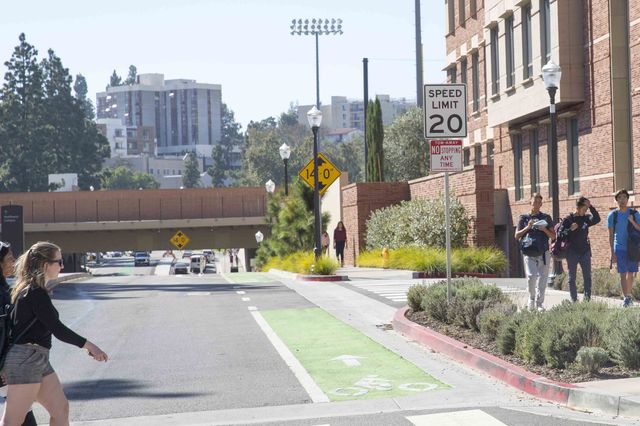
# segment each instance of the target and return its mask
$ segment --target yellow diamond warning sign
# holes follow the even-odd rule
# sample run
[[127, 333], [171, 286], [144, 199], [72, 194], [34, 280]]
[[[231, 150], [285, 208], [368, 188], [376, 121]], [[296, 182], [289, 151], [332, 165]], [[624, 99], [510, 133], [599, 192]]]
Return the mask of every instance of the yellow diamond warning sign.
[[[319, 177], [318, 182], [320, 195], [323, 195], [331, 184], [341, 175], [341, 171], [323, 154], [319, 152], [318, 157], [318, 173]], [[313, 190], [314, 186], [314, 163], [312, 158], [307, 164], [299, 173], [299, 175]]]
[[186, 246], [189, 243], [190, 239], [181, 231], [179, 231], [175, 234], [174, 234], [170, 241], [176, 248], [180, 250]]

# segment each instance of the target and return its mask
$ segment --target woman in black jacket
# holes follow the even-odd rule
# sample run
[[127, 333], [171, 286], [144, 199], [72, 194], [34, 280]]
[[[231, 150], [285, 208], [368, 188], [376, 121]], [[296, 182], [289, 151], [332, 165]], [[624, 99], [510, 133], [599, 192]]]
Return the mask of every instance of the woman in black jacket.
[[[11, 299], [10, 288], [7, 282], [6, 278], [13, 274], [15, 259], [9, 243], [0, 241], [0, 306], [3, 307], [11, 303]], [[30, 410], [26, 415], [22, 426], [38, 426], [34, 416], [33, 411]], [[0, 377], [0, 386], [6, 386], [4, 379]]]

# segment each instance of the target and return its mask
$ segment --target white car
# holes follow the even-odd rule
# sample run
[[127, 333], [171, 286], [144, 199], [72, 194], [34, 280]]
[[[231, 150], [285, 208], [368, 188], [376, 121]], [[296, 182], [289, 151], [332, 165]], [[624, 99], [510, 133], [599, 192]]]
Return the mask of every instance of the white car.
[[206, 260], [205, 256], [201, 255], [193, 255], [190, 259], [190, 272], [192, 273], [203, 274], [206, 268]]

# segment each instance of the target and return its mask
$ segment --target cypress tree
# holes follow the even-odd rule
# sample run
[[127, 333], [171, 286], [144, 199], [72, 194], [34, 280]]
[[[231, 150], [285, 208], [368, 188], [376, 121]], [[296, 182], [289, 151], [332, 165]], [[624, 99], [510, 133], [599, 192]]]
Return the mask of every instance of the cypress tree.
[[369, 101], [367, 109], [367, 140], [368, 156], [366, 165], [367, 169], [367, 180], [370, 182], [380, 182], [384, 181], [384, 176], [383, 172], [384, 164], [383, 146], [384, 132], [382, 118], [381, 106], [379, 100], [376, 98], [375, 102]]

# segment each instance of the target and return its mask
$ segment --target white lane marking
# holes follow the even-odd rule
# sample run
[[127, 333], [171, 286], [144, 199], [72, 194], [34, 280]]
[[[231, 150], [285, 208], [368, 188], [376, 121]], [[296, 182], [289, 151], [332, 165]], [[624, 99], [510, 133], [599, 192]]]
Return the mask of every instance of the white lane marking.
[[253, 306], [249, 306], [248, 309], [250, 311], [257, 311], [257, 307]]
[[211, 292], [189, 292], [185, 294], [188, 296], [207, 296], [211, 295]]
[[242, 294], [246, 294], [246, 292], [244, 291], [236, 291], [237, 294], [242, 295]]
[[475, 426], [508, 426], [492, 416], [480, 410], [469, 410], [465, 411], [451, 412], [405, 417], [416, 426], [430, 426], [434, 425], [443, 426], [466, 426], [472, 424]]
[[306, 370], [289, 350], [279, 337], [268, 324], [262, 315], [258, 312], [250, 312], [260, 327], [281, 357], [289, 367], [299, 381], [314, 403], [323, 402], [329, 402], [329, 399], [314, 381]]
[[351, 355], [341, 355], [343, 356], [336, 357], [331, 360], [334, 361], [342, 361], [346, 366], [351, 367], [356, 366], [360, 366], [361, 364], [358, 360], [358, 359], [362, 359], [363, 357]]
[[245, 302], [250, 301], [250, 298], [248, 297], [243, 297], [240, 299]]

